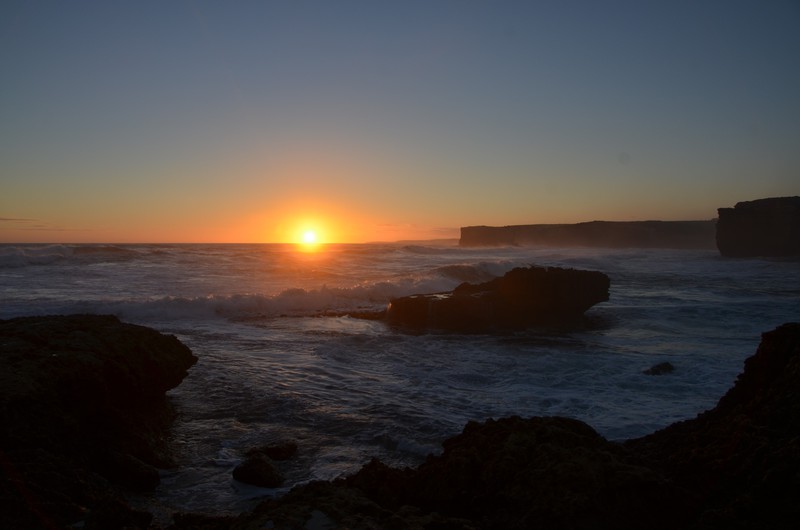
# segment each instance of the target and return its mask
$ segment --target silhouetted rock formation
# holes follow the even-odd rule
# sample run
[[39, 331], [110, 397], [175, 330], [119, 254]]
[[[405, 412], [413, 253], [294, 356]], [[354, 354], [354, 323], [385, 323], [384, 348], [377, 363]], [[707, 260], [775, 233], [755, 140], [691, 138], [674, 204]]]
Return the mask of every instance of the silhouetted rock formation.
[[273, 488], [281, 486], [284, 481], [283, 475], [273, 461], [289, 460], [296, 455], [298, 448], [297, 444], [293, 442], [285, 442], [281, 444], [253, 447], [247, 451], [245, 460], [237, 466], [232, 473], [233, 478], [241, 482], [262, 487]]
[[692, 503], [684, 508], [697, 528], [794, 528], [800, 516], [800, 411], [800, 323], [791, 323], [764, 334], [756, 354], [745, 361], [744, 371], [738, 378], [734, 387], [721, 398], [716, 407], [691, 420], [677, 423], [648, 436], [627, 442], [626, 446], [640, 461], [665, 474], [692, 495]]
[[473, 226], [461, 228], [460, 246], [534, 246], [567, 247], [577, 246], [618, 248], [623, 247], [662, 248], [714, 248], [715, 220], [707, 221], [642, 221], [624, 222], [596, 221], [573, 224], [542, 224], [495, 227], [487, 226]]
[[258, 451], [247, 456], [247, 458], [234, 469], [232, 473], [233, 478], [241, 482], [267, 488], [276, 488], [283, 484], [284, 478], [271, 459], [265, 454]]
[[584, 271], [572, 269], [535, 267], [516, 268], [499, 278], [477, 285], [463, 283], [451, 292], [444, 293], [412, 295], [391, 300], [386, 316], [389, 323], [417, 329], [434, 329], [463, 332], [479, 332], [507, 329], [518, 329], [535, 325], [558, 325], [574, 323], [594, 304], [608, 300], [609, 280], [605, 274], [594, 271]]
[[773, 256], [777, 257], [800, 256], [800, 196], [790, 197], [770, 198], [737, 203], [734, 208], [718, 208], [719, 218], [717, 225], [716, 236], [717, 247], [723, 256], [742, 257]]
[[132, 511], [125, 503], [117, 486], [132, 489], [153, 489], [159, 482], [157, 467], [168, 467], [171, 463], [164, 435], [172, 416], [164, 393], [180, 383], [197, 358], [173, 336], [166, 336], [148, 328], [122, 323], [114, 316], [71, 315], [0, 320], [0, 470], [0, 526], [7, 528], [57, 528], [83, 520], [86, 528], [117, 528], [125, 525], [146, 527], [151, 515]]
[[667, 481], [664, 476], [644, 466], [632, 464], [626, 451], [617, 444], [607, 441], [582, 421], [557, 417], [524, 419], [512, 417], [482, 423], [468, 422], [462, 433], [446, 441], [442, 455], [430, 457], [415, 470], [394, 470], [374, 461], [344, 481], [345, 485], [359, 489], [379, 505], [394, 511], [411, 505], [426, 513], [436, 512], [449, 519], [451, 526], [462, 520], [470, 527], [503, 529], [557, 528], [673, 528], [677, 520], [664, 506], [671, 506], [683, 500], [683, 493]]
[[394, 469], [374, 459], [353, 476], [329, 482], [317, 482], [297, 487], [283, 497], [264, 501], [253, 512], [234, 517], [176, 516], [175, 529], [312, 528], [366, 528], [585, 529], [611, 528], [620, 529], [705, 529], [718, 528], [757, 529], [794, 529], [800, 516], [800, 391], [800, 324], [787, 324], [763, 335], [757, 353], [746, 361], [744, 373], [714, 409], [645, 437], [622, 443], [609, 442], [583, 422], [564, 418], [509, 418], [468, 423], [461, 434], [445, 441], [443, 454], [430, 457], [415, 469]]
[[671, 373], [674, 371], [674, 367], [671, 363], [667, 362], [663, 362], [655, 365], [643, 371], [644, 375], [662, 375]]
[[[187, 514], [175, 516], [175, 529], [314, 528], [459, 528], [508, 529], [681, 528], [794, 529], [800, 513], [800, 323], [792, 323], [763, 334], [756, 354], [746, 360], [743, 374], [713, 409], [644, 437], [621, 443], [609, 442], [583, 422], [564, 418], [508, 418], [468, 423], [462, 433], [444, 442], [444, 451], [413, 469], [394, 469], [374, 459], [354, 475], [329, 482], [316, 482], [296, 487], [283, 497], [265, 500], [253, 512], [231, 518]], [[119, 475], [151, 487], [149, 466], [169, 463], [163, 442], [163, 428], [170, 416], [163, 393], [180, 382], [196, 358], [176, 339], [139, 326], [123, 324], [113, 317], [70, 316], [0, 320], [0, 525], [5, 528], [57, 528], [82, 520], [85, 528], [147, 528], [151, 515], [131, 510], [109, 480]], [[251, 454], [290, 458], [297, 447], [290, 445], [255, 449]]]

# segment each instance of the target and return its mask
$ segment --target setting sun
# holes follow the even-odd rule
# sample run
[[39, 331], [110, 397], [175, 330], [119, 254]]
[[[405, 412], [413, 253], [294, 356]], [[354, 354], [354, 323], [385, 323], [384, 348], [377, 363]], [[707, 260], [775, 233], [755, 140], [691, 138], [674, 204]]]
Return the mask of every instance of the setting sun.
[[317, 242], [317, 236], [315, 231], [311, 230], [306, 230], [303, 234], [302, 239], [303, 243], [308, 244], [313, 244]]
[[301, 233], [297, 243], [300, 249], [305, 252], [316, 252], [320, 247], [321, 241], [316, 230], [312, 229], [304, 229]]
[[318, 220], [301, 222], [294, 233], [293, 241], [304, 250], [316, 250], [324, 243], [328, 242], [328, 236], [327, 232], [323, 233]]

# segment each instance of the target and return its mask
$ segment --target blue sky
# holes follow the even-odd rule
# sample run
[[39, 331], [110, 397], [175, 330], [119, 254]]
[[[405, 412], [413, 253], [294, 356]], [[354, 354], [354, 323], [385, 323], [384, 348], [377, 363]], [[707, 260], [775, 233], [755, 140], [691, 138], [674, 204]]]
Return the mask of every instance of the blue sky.
[[0, 241], [281, 241], [294, 239], [301, 224], [316, 226], [329, 240], [356, 241], [458, 236], [458, 226], [644, 219], [708, 219], [736, 201], [800, 193], [800, 4], [796, 1], [370, 2], [6, 2], [0, 8]]

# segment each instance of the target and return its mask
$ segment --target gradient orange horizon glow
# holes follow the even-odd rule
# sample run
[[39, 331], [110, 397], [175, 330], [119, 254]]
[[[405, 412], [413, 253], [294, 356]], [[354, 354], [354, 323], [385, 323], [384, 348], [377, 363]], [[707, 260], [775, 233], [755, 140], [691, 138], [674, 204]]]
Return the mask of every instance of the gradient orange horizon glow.
[[[716, 209], [687, 201], [676, 208], [645, 203], [643, 208], [632, 208], [622, 203], [605, 210], [601, 209], [570, 211], [555, 204], [529, 213], [508, 214], [499, 204], [496, 210], [479, 215], [444, 203], [438, 216], [410, 208], [390, 208], [390, 201], [381, 206], [371, 203], [362, 208], [356, 200], [330, 194], [326, 200], [296, 192], [292, 196], [270, 197], [267, 192], [261, 202], [248, 195], [238, 205], [234, 202], [215, 205], [210, 201], [200, 205], [201, 212], [178, 205], [139, 215], [124, 209], [90, 208], [78, 215], [59, 211], [64, 206], [54, 206], [48, 219], [20, 218], [0, 218], [0, 243], [304, 243], [306, 232], [314, 232], [316, 245], [340, 243], [389, 242], [407, 240], [428, 240], [459, 239], [461, 226], [484, 224], [494, 226], [546, 223], [574, 223], [601, 219], [621, 221], [654, 219], [669, 220], [690, 220], [713, 219]], [[420, 199], [414, 203], [418, 206], [426, 201]]]
[[0, 69], [4, 76], [0, 130], [0, 243], [297, 243], [312, 229], [319, 244], [409, 240], [458, 239], [461, 226], [651, 220], [707, 220], [740, 201], [800, 194], [800, 87], [798, 11], [791, 2], [714, 3], [629, 2], [609, 7], [603, 2], [556, 3], [368, 2], [361, 6], [338, 2], [255, 2], [233, 8], [223, 2], [28, 2], [9, 0], [0, 4]]
[[[217, 208], [205, 215], [173, 210], [166, 214], [160, 211], [139, 217], [129, 216], [124, 212], [115, 214], [102, 211], [89, 212], [80, 216], [78, 221], [65, 215], [63, 219], [55, 213], [46, 219], [22, 218], [0, 218], [0, 243], [231, 243], [312, 243], [319, 245], [339, 243], [389, 242], [403, 240], [455, 239], [459, 237], [459, 227], [438, 228], [406, 223], [401, 215], [396, 223], [388, 216], [381, 217], [375, 212], [360, 213], [356, 208], [306, 199], [302, 201], [287, 201], [285, 205], [268, 203], [263, 209], [241, 212], [235, 206], [225, 210]], [[315, 241], [307, 241], [308, 232], [313, 232]]]

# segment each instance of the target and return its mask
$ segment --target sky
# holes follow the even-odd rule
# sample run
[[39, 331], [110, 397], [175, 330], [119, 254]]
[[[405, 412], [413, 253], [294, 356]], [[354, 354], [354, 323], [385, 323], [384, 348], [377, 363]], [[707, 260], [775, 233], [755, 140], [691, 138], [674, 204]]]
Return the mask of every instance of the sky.
[[0, 4], [0, 242], [292, 242], [313, 229], [320, 242], [358, 242], [459, 237], [459, 226], [581, 222], [595, 220], [694, 220], [715, 218], [717, 208], [764, 197], [800, 195], [800, 4], [797, 0], [697, 1], [373, 1], [27, 1], [5, 0]]

